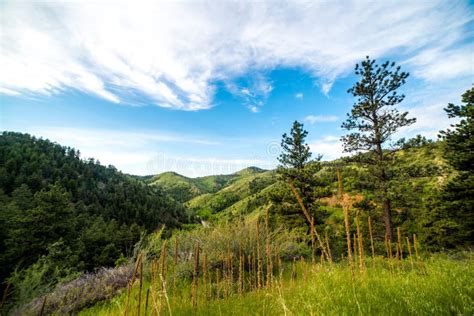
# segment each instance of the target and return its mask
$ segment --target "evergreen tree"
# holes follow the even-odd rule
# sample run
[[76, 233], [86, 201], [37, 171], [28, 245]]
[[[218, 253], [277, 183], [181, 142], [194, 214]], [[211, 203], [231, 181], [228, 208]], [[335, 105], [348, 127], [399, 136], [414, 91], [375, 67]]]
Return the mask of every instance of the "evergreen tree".
[[303, 129], [303, 124], [296, 121], [293, 124], [290, 134], [291, 135], [283, 134], [281, 144], [282, 152], [278, 158], [278, 160], [281, 164], [281, 168], [282, 167], [286, 170], [294, 170], [297, 172], [301, 171], [310, 160], [311, 158], [311, 154], [309, 146], [305, 143], [305, 139], [309, 132]]
[[441, 138], [445, 140], [444, 149], [444, 159], [457, 171], [457, 175], [444, 186], [429, 209], [423, 224], [425, 231], [425, 240], [428, 245], [434, 247], [451, 248], [462, 245], [472, 247], [474, 239], [474, 218], [472, 214], [474, 207], [474, 86], [462, 95], [463, 105], [449, 104], [445, 110], [450, 118], [457, 118], [461, 121], [451, 126], [453, 130], [449, 129], [440, 133]]
[[348, 90], [357, 100], [342, 127], [350, 131], [355, 130], [342, 138], [345, 152], [356, 152], [365, 151], [369, 153], [364, 156], [364, 162], [373, 166], [374, 174], [378, 181], [383, 207], [383, 217], [388, 237], [393, 240], [393, 227], [391, 215], [391, 201], [388, 193], [389, 189], [388, 185], [389, 179], [387, 168], [390, 158], [384, 145], [390, 140], [393, 135], [402, 127], [410, 125], [415, 122], [415, 118], [408, 118], [408, 112], [401, 113], [394, 107], [404, 100], [404, 94], [398, 94], [397, 90], [405, 83], [409, 74], [400, 70], [400, 66], [396, 66], [394, 62], [386, 62], [380, 65], [368, 57], [355, 67], [355, 74], [361, 78]]
[[318, 208], [317, 199], [320, 197], [318, 188], [321, 186], [319, 179], [315, 175], [321, 168], [320, 162], [321, 156], [318, 156], [315, 160], [311, 160], [311, 153], [308, 144], [304, 141], [309, 133], [303, 129], [303, 124], [295, 121], [289, 134], [283, 134], [281, 144], [282, 151], [277, 160], [281, 163], [278, 167], [277, 172], [285, 184], [280, 187], [281, 191], [271, 195], [271, 199], [274, 203], [274, 207], [288, 225], [294, 227], [302, 227], [307, 221], [289, 188], [288, 185], [293, 185], [302, 199], [305, 206], [312, 215], [316, 217]]

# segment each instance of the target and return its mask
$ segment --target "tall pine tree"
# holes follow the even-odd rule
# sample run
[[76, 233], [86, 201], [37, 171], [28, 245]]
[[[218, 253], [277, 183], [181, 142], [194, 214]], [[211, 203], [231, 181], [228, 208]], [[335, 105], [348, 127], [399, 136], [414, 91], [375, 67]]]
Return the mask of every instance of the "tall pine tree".
[[427, 211], [427, 215], [423, 220], [423, 227], [425, 231], [425, 243], [434, 248], [451, 248], [459, 246], [473, 246], [474, 238], [474, 217], [472, 213], [474, 209], [474, 86], [462, 95], [463, 105], [449, 104], [445, 110], [450, 118], [458, 118], [459, 122], [450, 126], [454, 129], [449, 129], [440, 133], [440, 137], [444, 140], [444, 158], [457, 172], [456, 176], [444, 185], [441, 191]]
[[[296, 201], [294, 196], [289, 189], [288, 185], [294, 186], [311, 216], [316, 216], [316, 212], [318, 208], [317, 200], [320, 196], [318, 189], [320, 185], [320, 180], [314, 175], [321, 169], [320, 162], [321, 156], [317, 156], [315, 160], [310, 159], [312, 155], [309, 146], [306, 142], [308, 132], [304, 130], [303, 124], [295, 121], [289, 134], [283, 134], [281, 144], [282, 152], [278, 158], [279, 164], [277, 171], [284, 183], [284, 187], [288, 189], [273, 196], [274, 205], [280, 205], [277, 210], [285, 219], [286, 223], [293, 227], [297, 226], [301, 227], [307, 220]], [[285, 207], [281, 205], [291, 205], [291, 207]]]
[[400, 66], [396, 66], [394, 62], [386, 62], [380, 65], [368, 57], [355, 67], [355, 74], [361, 78], [355, 83], [353, 87], [348, 90], [357, 100], [342, 127], [350, 131], [355, 130], [342, 138], [345, 152], [365, 152], [364, 161], [373, 167], [374, 174], [378, 181], [383, 208], [383, 218], [386, 229], [386, 233], [391, 240], [393, 239], [393, 228], [391, 212], [391, 201], [389, 195], [389, 182], [388, 167], [390, 156], [385, 145], [400, 128], [415, 123], [415, 118], [408, 118], [408, 112], [401, 113], [394, 107], [402, 102], [405, 96], [396, 92], [406, 81], [409, 74], [400, 70]]

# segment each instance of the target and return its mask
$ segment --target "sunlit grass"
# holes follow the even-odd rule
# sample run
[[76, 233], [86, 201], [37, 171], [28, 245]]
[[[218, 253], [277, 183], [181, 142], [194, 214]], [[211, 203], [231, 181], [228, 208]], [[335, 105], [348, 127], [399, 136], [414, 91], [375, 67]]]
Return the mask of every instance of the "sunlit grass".
[[[296, 280], [291, 280], [288, 267], [282, 277], [276, 276], [271, 288], [247, 293], [243, 295], [233, 294], [227, 298], [218, 298], [206, 299], [203, 289], [199, 291], [198, 308], [193, 310], [191, 299], [191, 290], [188, 282], [180, 282], [175, 293], [169, 288], [170, 309], [173, 315], [319, 315], [452, 315], [474, 315], [474, 257], [469, 253], [465, 258], [456, 260], [443, 256], [432, 257], [424, 262], [424, 268], [418, 267], [412, 271], [409, 261], [400, 263], [394, 260], [391, 271], [386, 261], [381, 260], [373, 266], [369, 262], [364, 273], [357, 272], [353, 278], [347, 264], [324, 264], [298, 263], [298, 275]], [[82, 311], [79, 315], [120, 315], [124, 313], [127, 294], [126, 292], [109, 301], [101, 303], [87, 310]], [[138, 287], [134, 285], [127, 315], [137, 315]], [[165, 314], [168, 308], [153, 307], [150, 301], [146, 314], [151, 315], [152, 310]], [[141, 314], [144, 315], [146, 290], [149, 285], [148, 281], [143, 288]]]

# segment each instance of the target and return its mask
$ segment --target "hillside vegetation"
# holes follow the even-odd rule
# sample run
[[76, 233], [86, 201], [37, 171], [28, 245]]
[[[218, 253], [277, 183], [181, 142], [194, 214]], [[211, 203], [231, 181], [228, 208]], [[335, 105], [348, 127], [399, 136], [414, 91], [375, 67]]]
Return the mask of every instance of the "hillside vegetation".
[[186, 221], [184, 208], [156, 186], [149, 186], [118, 171], [113, 166], [105, 167], [93, 159], [81, 160], [79, 151], [25, 134], [4, 131], [0, 136], [0, 281], [4, 284], [12, 284], [13, 291], [12, 301], [23, 302], [49, 289], [58, 282], [70, 279], [85, 271], [91, 271], [99, 267], [110, 267], [132, 255], [134, 247], [143, 232], [150, 232], [161, 227], [176, 228]]
[[161, 187], [176, 200], [181, 202], [185, 202], [197, 196], [208, 193], [214, 193], [220, 190], [239, 178], [258, 173], [263, 172], [263, 170], [255, 167], [250, 167], [233, 174], [225, 175], [216, 175], [193, 178], [186, 177], [173, 172], [166, 172], [144, 179], [147, 183]]

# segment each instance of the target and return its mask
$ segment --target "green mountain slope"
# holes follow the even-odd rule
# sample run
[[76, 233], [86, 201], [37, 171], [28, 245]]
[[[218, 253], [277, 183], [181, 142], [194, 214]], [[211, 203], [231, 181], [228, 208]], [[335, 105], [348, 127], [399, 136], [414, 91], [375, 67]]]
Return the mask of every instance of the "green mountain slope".
[[171, 195], [176, 200], [182, 202], [188, 201], [195, 197], [208, 193], [214, 193], [224, 188], [238, 179], [246, 176], [258, 174], [265, 171], [256, 167], [249, 167], [233, 174], [225, 175], [216, 175], [193, 178], [183, 176], [174, 172], [165, 172], [157, 175], [145, 181], [150, 184], [161, 187], [164, 191]]
[[[25, 134], [4, 131], [0, 136], [0, 283], [13, 274], [12, 285], [15, 289], [15, 299], [26, 299], [32, 292], [44, 290], [43, 286], [49, 286], [67, 276], [104, 266], [114, 266], [117, 259], [132, 255], [135, 243], [140, 239], [141, 232], [151, 232], [165, 225], [169, 229], [177, 228], [186, 221], [184, 208], [158, 187], [148, 186], [142, 181], [121, 173], [112, 166], [105, 167], [93, 159], [82, 160], [78, 150]], [[33, 277], [35, 286], [28, 284]]]
[[[266, 171], [251, 169], [247, 168], [233, 175], [233, 181], [229, 183], [219, 191], [198, 196], [187, 202], [186, 205], [191, 211], [202, 219], [210, 219], [217, 215], [222, 216], [224, 210], [235, 213], [242, 211], [240, 215], [244, 215], [243, 211], [247, 210], [248, 206], [246, 202], [256, 200], [263, 190], [276, 182], [276, 176], [274, 171]], [[234, 210], [230, 210], [231, 206], [234, 206]]]
[[[221, 190], [200, 194], [188, 201], [185, 205], [192, 213], [205, 220], [229, 220], [240, 217], [247, 217], [251, 218], [260, 213], [270, 204], [272, 194], [291, 194], [287, 185], [277, 182], [275, 171], [265, 171], [248, 168], [234, 174], [239, 176], [232, 178]], [[425, 202], [435, 190], [452, 174], [452, 170], [445, 164], [442, 155], [440, 142], [404, 149], [396, 154], [396, 165], [392, 170], [392, 193], [394, 208], [396, 210], [395, 219], [396, 224], [401, 223], [411, 214], [421, 212]], [[342, 169], [343, 187], [344, 192], [354, 195], [360, 195], [368, 201], [376, 205], [375, 193], [376, 188], [367, 168], [354, 164], [348, 164]], [[321, 189], [325, 191], [327, 197], [320, 200], [323, 211], [327, 213], [325, 218], [330, 219], [332, 215], [339, 216], [341, 212], [336, 198], [337, 188], [337, 178], [334, 166], [339, 161], [323, 162], [323, 166], [317, 175], [325, 185]]]

